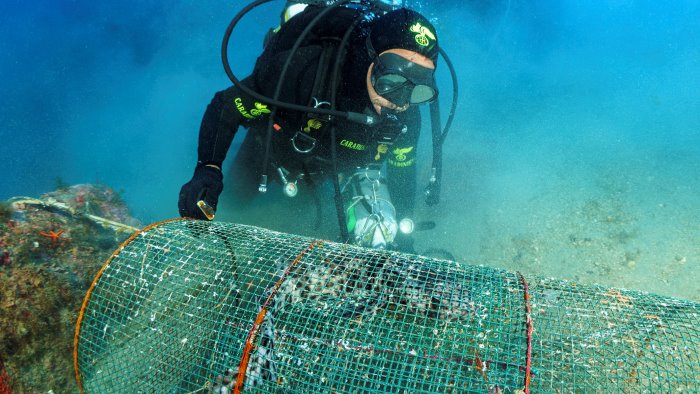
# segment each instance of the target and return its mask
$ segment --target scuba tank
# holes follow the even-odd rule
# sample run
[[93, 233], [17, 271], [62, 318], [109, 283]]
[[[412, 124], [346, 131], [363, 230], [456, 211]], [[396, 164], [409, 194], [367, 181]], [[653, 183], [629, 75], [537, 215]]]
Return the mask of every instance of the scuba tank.
[[351, 233], [355, 244], [378, 249], [384, 249], [393, 243], [399, 229], [399, 225], [397, 221], [395, 208], [390, 200], [388, 187], [379, 169], [366, 168], [357, 170], [346, 183], [343, 189], [343, 193], [349, 203], [346, 210], [348, 232]]

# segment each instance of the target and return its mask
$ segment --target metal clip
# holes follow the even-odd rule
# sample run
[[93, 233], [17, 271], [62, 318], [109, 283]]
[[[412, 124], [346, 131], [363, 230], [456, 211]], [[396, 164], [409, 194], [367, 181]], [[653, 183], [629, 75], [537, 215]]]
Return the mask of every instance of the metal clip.
[[314, 108], [318, 108], [324, 105], [327, 105], [329, 108], [331, 105], [331, 103], [327, 101], [321, 101], [316, 98], [317, 97], [312, 97], [312, 98], [314, 101]]
[[267, 191], [267, 184], [268, 176], [266, 175], [262, 175], [261, 178], [258, 190], [259, 192], [264, 193]]
[[[315, 148], [317, 141], [316, 139], [312, 137], [301, 132], [297, 131], [293, 137], [290, 140], [295, 151], [299, 153], [306, 154], [311, 152]], [[301, 149], [297, 144], [297, 139], [307, 141], [305, 142], [311, 145], [307, 148]]]

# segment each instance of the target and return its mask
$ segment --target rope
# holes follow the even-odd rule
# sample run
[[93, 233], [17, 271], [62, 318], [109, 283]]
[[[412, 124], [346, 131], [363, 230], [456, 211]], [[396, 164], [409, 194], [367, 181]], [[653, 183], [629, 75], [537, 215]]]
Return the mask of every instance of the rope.
[[56, 209], [74, 216], [81, 216], [106, 228], [110, 228], [117, 231], [135, 232], [140, 230], [138, 228], [114, 221], [98, 216], [90, 214], [77, 212], [75, 209], [64, 203], [51, 199], [47, 201], [29, 197], [14, 197], [8, 200], [14, 208], [19, 210], [21, 205], [27, 205], [36, 206], [45, 209]]

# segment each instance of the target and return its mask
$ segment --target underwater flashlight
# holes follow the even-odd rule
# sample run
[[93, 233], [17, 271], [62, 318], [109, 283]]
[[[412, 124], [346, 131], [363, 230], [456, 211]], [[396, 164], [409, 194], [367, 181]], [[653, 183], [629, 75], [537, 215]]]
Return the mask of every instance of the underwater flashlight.
[[198, 200], [197, 205], [202, 212], [208, 220], [213, 220], [215, 216], [215, 210], [203, 200]]
[[412, 219], [408, 218], [404, 218], [400, 220], [399, 225], [399, 230], [404, 234], [411, 234], [414, 230], [414, 223]]

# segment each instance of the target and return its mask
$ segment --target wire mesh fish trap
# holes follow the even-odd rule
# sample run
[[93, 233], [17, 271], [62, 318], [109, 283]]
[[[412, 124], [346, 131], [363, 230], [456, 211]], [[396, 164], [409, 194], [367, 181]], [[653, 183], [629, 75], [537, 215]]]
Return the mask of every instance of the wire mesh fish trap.
[[519, 392], [700, 392], [700, 304], [643, 293], [541, 278], [485, 267], [392, 252], [365, 249], [234, 224], [184, 220], [175, 220], [156, 224], [134, 235], [105, 263], [85, 300], [76, 330], [75, 349], [76, 376], [83, 392], [203, 393], [256, 392], [403, 392], [407, 393], [462, 392], [514, 393]]

